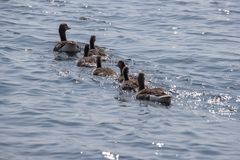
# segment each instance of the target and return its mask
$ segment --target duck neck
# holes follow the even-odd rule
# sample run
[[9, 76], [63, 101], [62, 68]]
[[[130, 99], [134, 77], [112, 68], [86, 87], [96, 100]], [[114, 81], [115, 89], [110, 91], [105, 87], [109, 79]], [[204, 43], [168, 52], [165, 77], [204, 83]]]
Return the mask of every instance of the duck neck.
[[128, 67], [124, 67], [123, 70], [123, 72], [124, 80], [127, 81], [129, 80], [128, 74], [129, 72], [129, 68]]
[[84, 51], [84, 57], [88, 57], [89, 47], [90, 46], [85, 46]]
[[102, 68], [101, 61], [101, 60], [98, 56], [97, 58], [97, 68]]
[[120, 76], [123, 76], [123, 72], [122, 74], [123, 70], [122, 67], [121, 69], [120, 67]]
[[138, 78], [139, 91], [143, 90], [144, 88], [145, 90], [145, 84], [144, 83], [145, 79], [143, 77], [141, 78], [138, 77]]
[[125, 81], [129, 80], [128, 74], [127, 73], [124, 73], [123, 77], [124, 75], [124, 79]]
[[125, 66], [126, 65], [124, 65], [120, 67], [120, 76], [123, 76], [123, 70]]
[[61, 30], [59, 30], [59, 33], [61, 41], [67, 41], [66, 35], [65, 31]]
[[95, 43], [94, 40], [90, 40], [90, 49], [95, 49], [95, 45], [93, 44]]
[[144, 88], [145, 90], [145, 86], [143, 81], [142, 85], [140, 82], [139, 85], [139, 91], [143, 90]]

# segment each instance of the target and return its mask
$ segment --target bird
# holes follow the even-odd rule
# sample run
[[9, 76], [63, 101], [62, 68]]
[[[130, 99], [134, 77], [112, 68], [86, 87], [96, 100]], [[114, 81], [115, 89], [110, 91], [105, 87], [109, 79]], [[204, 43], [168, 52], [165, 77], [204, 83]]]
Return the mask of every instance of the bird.
[[96, 46], [95, 47], [96, 37], [97, 36], [93, 35], [90, 37], [89, 45], [90, 44], [89, 56], [96, 55], [102, 56], [101, 57], [102, 60], [107, 60], [108, 58], [108, 56], [106, 52], [104, 51], [106, 50], [100, 47]]
[[135, 79], [130, 79], [128, 75], [129, 71], [129, 69], [126, 65], [123, 70], [123, 75], [124, 79], [121, 85], [121, 89], [124, 90], [130, 90], [137, 91], [138, 85], [138, 83], [136, 79], [134, 80]]
[[116, 75], [116, 73], [113, 69], [105, 67], [106, 68], [102, 68], [101, 61], [101, 56], [97, 56], [96, 58], [97, 68], [93, 71], [93, 75], [102, 76], [108, 76], [112, 77]]
[[96, 57], [94, 56], [90, 56], [88, 55], [89, 51], [89, 44], [85, 44], [84, 52], [84, 56], [77, 61], [77, 66], [82, 67], [96, 67]]
[[[124, 62], [125, 61], [120, 60], [119, 62], [118, 60], [117, 66], [120, 70], [120, 77], [119, 75], [118, 80], [121, 84], [124, 80], [123, 71], [126, 66]], [[137, 76], [133, 75], [128, 75], [129, 79], [132, 80], [137, 81]]]
[[80, 46], [76, 43], [78, 42], [72, 41], [68, 41], [66, 37], [66, 31], [70, 29], [72, 29], [65, 23], [63, 23], [59, 25], [59, 32], [60, 40], [62, 41], [57, 42], [57, 43], [54, 48], [53, 51], [59, 52], [63, 52], [67, 53], [68, 56], [75, 56], [77, 52], [80, 52]]
[[158, 102], [167, 106], [169, 106], [171, 103], [171, 95], [167, 93], [164, 89], [160, 87], [156, 88], [145, 88], [145, 86], [144, 81], [145, 83], [144, 73], [139, 73], [138, 77], [138, 81], [139, 87], [138, 91], [136, 95], [136, 99], [143, 100], [151, 101], [156, 102]]

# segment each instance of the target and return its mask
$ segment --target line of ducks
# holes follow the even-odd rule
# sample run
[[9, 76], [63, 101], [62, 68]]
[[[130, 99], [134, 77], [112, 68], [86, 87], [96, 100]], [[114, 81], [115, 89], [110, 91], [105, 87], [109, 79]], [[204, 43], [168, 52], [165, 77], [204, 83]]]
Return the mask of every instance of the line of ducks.
[[[138, 76], [133, 75], [129, 75], [129, 67], [125, 65], [124, 61], [118, 61], [117, 66], [120, 70], [120, 74], [118, 78], [119, 83], [121, 83], [120, 88], [123, 90], [134, 91], [136, 94], [136, 99], [157, 102], [166, 105], [171, 105], [171, 95], [164, 90], [164, 89], [160, 87], [156, 88], [151, 88], [145, 85], [146, 84], [144, 73], [139, 73]], [[98, 46], [95, 46], [96, 36], [92, 35], [90, 38], [89, 44], [85, 44], [84, 49], [84, 53], [83, 57], [77, 60], [77, 66], [82, 67], [94, 67], [93, 75], [99, 76], [112, 77], [116, 77], [117, 75], [115, 71], [111, 68], [106, 67], [102, 67], [102, 60], [108, 60], [109, 58], [108, 54], [106, 53], [104, 49]], [[77, 53], [81, 51], [81, 48], [76, 41], [68, 41], [66, 37], [66, 31], [70, 29], [69, 25], [65, 24], [60, 24], [59, 29], [59, 33], [61, 41], [56, 44], [53, 51], [67, 53], [68, 56], [73, 56], [77, 54]]]

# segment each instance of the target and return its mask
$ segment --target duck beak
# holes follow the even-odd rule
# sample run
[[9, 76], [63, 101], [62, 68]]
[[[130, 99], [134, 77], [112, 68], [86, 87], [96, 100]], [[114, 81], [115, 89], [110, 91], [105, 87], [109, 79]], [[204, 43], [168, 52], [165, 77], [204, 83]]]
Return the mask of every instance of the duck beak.
[[67, 24], [65, 27], [66, 30], [70, 30], [71, 29]]

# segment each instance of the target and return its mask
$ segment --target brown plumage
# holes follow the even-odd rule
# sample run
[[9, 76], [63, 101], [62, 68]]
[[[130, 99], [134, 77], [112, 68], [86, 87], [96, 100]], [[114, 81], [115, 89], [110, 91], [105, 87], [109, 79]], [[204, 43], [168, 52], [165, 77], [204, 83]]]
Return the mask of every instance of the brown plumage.
[[144, 77], [144, 73], [139, 73], [138, 80], [139, 88], [139, 92], [136, 94], [136, 98], [141, 100], [145, 100], [157, 102], [167, 105], [170, 105], [171, 103], [171, 95], [167, 93], [164, 89], [160, 87], [158, 88], [145, 88], [144, 83], [145, 79]]
[[72, 41], [68, 41], [66, 37], [66, 33], [65, 32], [70, 29], [71, 29], [67, 24], [63, 23], [64, 24], [60, 24], [59, 29], [59, 33], [61, 41], [57, 42], [57, 43], [54, 48], [53, 51], [60, 52], [64, 52], [68, 54], [70, 56], [75, 56], [77, 52], [80, 52], [80, 46], [76, 43], [78, 42]]
[[92, 55], [101, 56], [102, 61], [103, 60], [107, 60], [108, 58], [108, 56], [104, 49], [99, 47], [95, 46], [96, 36], [94, 35], [93, 34], [90, 38], [90, 43], [89, 43], [90, 45], [89, 56], [94, 56]]
[[[120, 71], [120, 76], [118, 77], [118, 81], [121, 83], [124, 81], [123, 70], [126, 66], [124, 62], [120, 60], [121, 61], [118, 61], [117, 67], [119, 67]], [[137, 82], [137, 76], [132, 75], [128, 75], [128, 77], [129, 79]]]
[[88, 55], [89, 51], [89, 44], [85, 44], [84, 52], [84, 56], [78, 60], [77, 65], [77, 66], [82, 67], [96, 67], [96, 57], [92, 56], [90, 56]]
[[96, 58], [97, 68], [93, 71], [93, 75], [104, 76], [115, 76], [116, 74], [116, 73], [113, 69], [105, 67], [106, 68], [102, 68], [101, 61], [101, 56], [97, 56]]
[[121, 85], [121, 89], [126, 90], [131, 90], [136, 91], [138, 87], [138, 82], [135, 80], [131, 79], [130, 80], [128, 76], [129, 70], [129, 69], [126, 65], [123, 70], [123, 74], [124, 80]]

